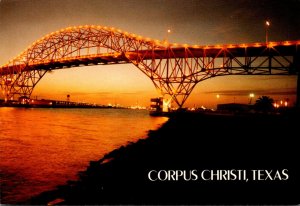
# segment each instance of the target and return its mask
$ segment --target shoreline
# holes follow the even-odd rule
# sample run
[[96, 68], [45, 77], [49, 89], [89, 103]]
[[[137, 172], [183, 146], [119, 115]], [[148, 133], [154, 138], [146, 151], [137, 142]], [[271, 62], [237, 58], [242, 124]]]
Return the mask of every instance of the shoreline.
[[116, 107], [112, 106], [98, 105], [24, 105], [20, 104], [14, 105], [4, 105], [0, 104], [0, 108], [3, 107], [23, 108], [88, 108], [105, 109], [128, 109], [125, 107]]
[[[107, 154], [98, 161], [91, 162], [87, 169], [78, 173], [78, 181], [69, 181], [64, 185], [58, 186], [56, 190], [45, 192], [29, 200], [26, 204], [54, 204], [71, 205], [86, 204], [90, 205], [109, 204], [223, 204], [295, 204], [300, 202], [295, 189], [299, 184], [299, 170], [297, 164], [297, 141], [294, 134], [298, 134], [297, 123], [300, 119], [299, 113], [283, 115], [217, 115], [193, 113], [183, 113], [170, 116], [172, 117], [156, 131], [150, 130], [147, 138], [121, 147]], [[149, 174], [150, 170], [163, 171], [178, 170], [187, 172], [193, 170], [227, 170], [230, 169], [239, 169], [247, 171], [259, 169], [266, 170], [279, 170], [288, 169], [290, 178], [286, 181], [272, 180], [246, 182], [242, 181], [187, 181], [182, 178], [178, 180], [150, 181]]]

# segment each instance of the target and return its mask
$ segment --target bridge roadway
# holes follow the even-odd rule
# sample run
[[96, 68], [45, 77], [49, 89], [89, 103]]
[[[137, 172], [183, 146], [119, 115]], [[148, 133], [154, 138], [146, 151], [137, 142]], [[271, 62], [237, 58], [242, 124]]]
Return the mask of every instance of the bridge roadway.
[[300, 41], [285, 41], [283, 42], [269, 42], [268, 46], [264, 43], [240, 44], [215, 45], [213, 46], [190, 46], [186, 45], [180, 46], [173, 44], [168, 48], [162, 49], [144, 50], [140, 50], [136, 52], [129, 52], [123, 53], [117, 52], [113, 52], [102, 54], [95, 54], [60, 58], [49, 60], [44, 60], [15, 65], [4, 65], [0, 67], [0, 75], [18, 74], [20, 67], [22, 71], [39, 70], [39, 69], [46, 70], [50, 70], [74, 67], [96, 65], [119, 64], [131, 63], [140, 56], [143, 60], [179, 58], [221, 58], [228, 57], [232, 58], [243, 57], [279, 56], [294, 56], [295, 54], [299, 54], [299, 49]]

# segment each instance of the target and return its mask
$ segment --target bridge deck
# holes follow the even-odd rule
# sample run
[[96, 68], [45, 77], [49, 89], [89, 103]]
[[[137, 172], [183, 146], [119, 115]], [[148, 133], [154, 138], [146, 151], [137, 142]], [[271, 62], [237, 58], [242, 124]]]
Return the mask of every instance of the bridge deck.
[[203, 46], [194, 46], [176, 47], [176, 45], [171, 45], [164, 49], [146, 50], [142, 50], [131, 52], [124, 54], [118, 52], [112, 53], [87, 55], [62, 58], [50, 60], [39, 60], [35, 62], [26, 62], [17, 64], [5, 65], [0, 68], [0, 75], [14, 74], [20, 71], [36, 70], [40, 69], [49, 70], [74, 67], [83, 65], [83, 66], [103, 64], [115, 64], [130, 63], [132, 59], [136, 59], [140, 56], [142, 56], [144, 60], [151, 59], [189, 58], [201, 58], [212, 57], [210, 58], [230, 57], [234, 58], [239, 57], [248, 57], [271, 56], [292, 56], [296, 54], [299, 49], [300, 41], [286, 41], [284, 42], [270, 42], [267, 47], [266, 43], [243, 44], [231, 44], [225, 45]]

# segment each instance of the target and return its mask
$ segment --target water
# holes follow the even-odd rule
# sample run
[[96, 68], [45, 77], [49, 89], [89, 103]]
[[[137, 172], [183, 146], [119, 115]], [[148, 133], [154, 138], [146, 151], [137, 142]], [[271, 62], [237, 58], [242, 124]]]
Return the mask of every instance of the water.
[[13, 204], [27, 199], [44, 191], [54, 189], [58, 185], [64, 184], [68, 180], [76, 180], [78, 171], [85, 170], [91, 160], [97, 160], [103, 157], [103, 155], [129, 142], [134, 142], [141, 138], [145, 138], [148, 130], [157, 128], [168, 119], [164, 117], [150, 117], [147, 111], [143, 110], [111, 109], [56, 109], [36, 108], [32, 109], [20, 108], [2, 108], [0, 110], [0, 157], [1, 203]]

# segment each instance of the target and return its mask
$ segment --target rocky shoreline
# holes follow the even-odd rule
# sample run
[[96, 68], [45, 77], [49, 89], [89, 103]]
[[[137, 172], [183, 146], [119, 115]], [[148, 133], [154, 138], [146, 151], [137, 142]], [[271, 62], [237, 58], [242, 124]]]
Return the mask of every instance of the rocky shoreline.
[[[40, 195], [29, 200], [26, 204], [90, 205], [116, 204], [155, 205], [170, 204], [174, 205], [211, 204], [294, 204], [299, 203], [298, 193], [295, 188], [299, 187], [298, 148], [298, 141], [299, 113], [293, 113], [282, 115], [266, 115], [262, 114], [226, 115], [189, 113], [182, 113], [170, 117], [169, 121], [156, 131], [149, 131], [148, 138], [121, 147], [105, 155], [101, 160], [91, 162], [86, 171], [78, 172], [78, 181], [69, 181], [66, 185], [58, 186], [56, 190], [45, 192]], [[202, 177], [201, 171], [226, 171], [239, 170], [247, 172], [249, 181], [237, 178], [231, 179], [225, 175], [222, 180], [217, 180], [217, 175], [213, 176], [214, 180], [206, 180], [211, 176]], [[256, 179], [250, 178], [249, 173], [253, 170], [269, 171], [269, 175], [264, 173], [259, 180], [256, 174]], [[285, 171], [289, 177], [284, 176]], [[281, 175], [280, 180], [277, 174]]]

